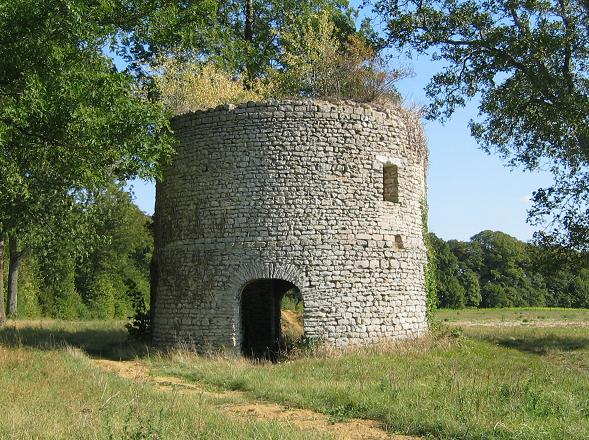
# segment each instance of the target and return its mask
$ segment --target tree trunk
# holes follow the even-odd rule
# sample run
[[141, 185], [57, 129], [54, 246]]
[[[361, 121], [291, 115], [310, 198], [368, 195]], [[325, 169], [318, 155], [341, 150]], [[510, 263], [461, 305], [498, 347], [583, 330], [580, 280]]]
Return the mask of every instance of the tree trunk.
[[8, 316], [12, 318], [16, 317], [17, 311], [18, 281], [18, 273], [20, 264], [24, 253], [18, 251], [18, 240], [15, 234], [9, 236], [9, 250], [10, 254], [9, 259], [8, 288]]
[[245, 41], [251, 43], [247, 49], [249, 53], [246, 60], [245, 73], [245, 87], [249, 90], [252, 86], [254, 75], [253, 50], [254, 17], [254, 11], [253, 0], [246, 0], [245, 11], [245, 20], [244, 37]]
[[4, 277], [3, 279], [4, 273], [4, 233], [0, 229], [0, 326], [4, 324], [6, 320], [6, 314], [4, 296]]
[[253, 0], [246, 0], [245, 23], [244, 36], [246, 41], [253, 42], [254, 15]]

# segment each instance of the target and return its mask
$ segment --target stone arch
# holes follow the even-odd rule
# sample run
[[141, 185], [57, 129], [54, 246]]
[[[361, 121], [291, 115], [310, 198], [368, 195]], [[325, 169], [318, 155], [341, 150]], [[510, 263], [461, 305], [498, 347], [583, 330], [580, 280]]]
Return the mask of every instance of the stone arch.
[[308, 285], [307, 278], [301, 270], [296, 266], [292, 264], [269, 263], [257, 262], [242, 264], [236, 271], [232, 277], [228, 285], [229, 290], [234, 292], [234, 298], [239, 300], [243, 289], [249, 282], [253, 280], [266, 278], [281, 279], [289, 282], [297, 286], [300, 290], [304, 300], [306, 299], [304, 290]]
[[242, 289], [240, 304], [240, 345], [242, 354], [248, 357], [276, 360], [283, 348], [282, 321], [281, 305], [285, 295], [290, 291], [299, 287], [285, 280], [273, 278], [254, 279]]
[[[236, 334], [236, 348], [244, 354], [256, 357], [274, 357], [273, 347], [263, 347], [267, 342], [263, 338], [258, 342], [259, 347], [252, 347], [252, 341], [244, 341], [244, 313], [249, 313], [243, 309], [244, 303], [244, 295], [259, 296], [254, 301], [267, 301], [267, 303], [258, 303], [257, 306], [264, 308], [260, 313], [266, 313], [265, 318], [269, 320], [267, 329], [262, 329], [273, 333], [265, 336], [268, 340], [280, 337], [280, 303], [284, 294], [289, 288], [294, 287], [298, 289], [305, 305], [306, 303], [305, 288], [307, 284], [306, 276], [293, 264], [283, 264], [254, 262], [240, 266], [228, 286], [234, 297], [234, 318]], [[263, 300], [260, 294], [259, 289], [269, 291]], [[254, 352], [247, 354], [243, 349]], [[268, 351], [263, 348], [270, 348]]]

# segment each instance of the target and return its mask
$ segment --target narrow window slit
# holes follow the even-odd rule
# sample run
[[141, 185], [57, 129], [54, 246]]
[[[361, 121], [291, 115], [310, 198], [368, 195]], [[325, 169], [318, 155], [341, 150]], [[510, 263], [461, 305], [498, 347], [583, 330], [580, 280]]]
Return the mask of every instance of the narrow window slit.
[[397, 165], [391, 164], [385, 164], [383, 167], [383, 200], [385, 201], [397, 203], [399, 202], [398, 179], [398, 169]]

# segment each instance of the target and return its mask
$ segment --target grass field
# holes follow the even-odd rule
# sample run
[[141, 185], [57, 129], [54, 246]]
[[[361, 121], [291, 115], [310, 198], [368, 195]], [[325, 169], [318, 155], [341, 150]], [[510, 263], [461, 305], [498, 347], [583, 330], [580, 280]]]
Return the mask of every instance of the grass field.
[[18, 329], [9, 326], [0, 331], [0, 439], [114, 439], [118, 440], [203, 439], [309, 439], [322, 438], [318, 433], [305, 432], [275, 422], [229, 418], [214, 406], [218, 404], [198, 394], [163, 393], [148, 385], [131, 381], [101, 370], [92, 363], [86, 352], [111, 357], [141, 353], [145, 356], [146, 352], [139, 347], [127, 347], [123, 322], [64, 323], [48, 321], [44, 323], [18, 323]]
[[546, 326], [555, 326], [559, 327], [568, 326], [589, 326], [589, 310], [583, 309], [541, 308], [506, 308], [502, 309], [465, 309], [459, 310], [445, 309], [437, 311], [437, 319], [443, 322], [468, 326], [483, 326], [489, 324], [493, 326], [511, 325]]
[[[224, 418], [218, 410], [218, 403], [201, 398], [162, 394], [152, 388], [102, 372], [91, 363], [88, 356], [100, 356], [114, 359], [136, 357], [156, 376], [174, 376], [213, 390], [239, 390], [251, 401], [277, 402], [287, 406], [312, 409], [329, 415], [334, 422], [353, 417], [380, 421], [389, 432], [443, 439], [588, 439], [589, 432], [589, 311], [554, 309], [440, 310], [437, 317], [449, 327], [421, 340], [344, 351], [324, 350], [276, 364], [251, 362], [240, 358], [220, 357], [207, 358], [181, 352], [165, 354], [148, 353], [142, 346], [128, 346], [121, 323], [47, 323], [40, 328], [21, 322], [18, 329], [0, 329], [0, 407], [0, 438], [135, 438], [199, 438], [189, 433], [198, 433], [203, 438], [317, 438], [319, 434], [295, 429], [287, 423]], [[160, 437], [130, 436], [143, 432], [162, 432]], [[63, 348], [62, 341], [79, 348]]]

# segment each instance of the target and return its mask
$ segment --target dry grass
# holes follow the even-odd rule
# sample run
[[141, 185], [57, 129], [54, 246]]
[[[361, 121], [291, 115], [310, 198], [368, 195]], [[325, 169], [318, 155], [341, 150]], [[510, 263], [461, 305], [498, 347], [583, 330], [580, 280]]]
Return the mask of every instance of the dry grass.
[[516, 326], [529, 327], [589, 327], [589, 309], [540, 308], [531, 307], [529, 308], [510, 308], [488, 309], [445, 309], [437, 311], [437, 319], [448, 324], [469, 327], [479, 327], [483, 326], [498, 327], [512, 327]]
[[[163, 396], [150, 386], [142, 386], [100, 371], [90, 363], [87, 354], [99, 354], [114, 360], [140, 356], [139, 362], [159, 376], [171, 377], [213, 391], [238, 390], [245, 399], [279, 403], [283, 406], [309, 409], [327, 414], [333, 421], [351, 418], [368, 418], [382, 423], [392, 432], [441, 439], [589, 439], [589, 330], [586, 326], [566, 327], [567, 322], [584, 322], [589, 316], [589, 311], [543, 310], [512, 310], [463, 311], [453, 318], [453, 312], [441, 311], [442, 319], [472, 323], [462, 331], [444, 330], [420, 339], [341, 349], [317, 347], [280, 363], [258, 363], [226, 354], [205, 357], [183, 350], [155, 354], [127, 344], [121, 323], [73, 323], [45, 322], [40, 325], [19, 325], [0, 330], [0, 411], [0, 438], [151, 438], [159, 432], [166, 438], [316, 438], [304, 431], [297, 431], [278, 423], [233, 421], [215, 410], [207, 398]], [[500, 321], [503, 315], [509, 320], [562, 321], [561, 327], [519, 326], [479, 326], [474, 324]], [[130, 437], [138, 433], [152, 436]]]
[[96, 343], [95, 350], [114, 349], [106, 353], [117, 355], [119, 338], [126, 338], [120, 323], [69, 323], [46, 321], [42, 323], [19, 323], [0, 330], [0, 432], [1, 439], [186, 439], [313, 439], [322, 437], [318, 433], [301, 430], [283, 423], [256, 420], [251, 418], [233, 419], [215, 408], [215, 403], [200, 394], [187, 395], [173, 392], [163, 392], [146, 383], [138, 383], [107, 372], [95, 366], [88, 357], [86, 349]]
[[[438, 333], [420, 339], [378, 344], [374, 346], [337, 349], [323, 347], [280, 363], [254, 363], [244, 359], [227, 356], [204, 357], [178, 351], [166, 356], [151, 357], [152, 367], [160, 373], [180, 377], [188, 381], [207, 385], [215, 389], [239, 390], [252, 397], [323, 412], [338, 420], [350, 417], [374, 419], [385, 423], [392, 432], [442, 439], [589, 439], [589, 329], [583, 327], [569, 328], [498, 328], [473, 326], [462, 331], [441, 328]], [[486, 311], [493, 316], [498, 311]]]

